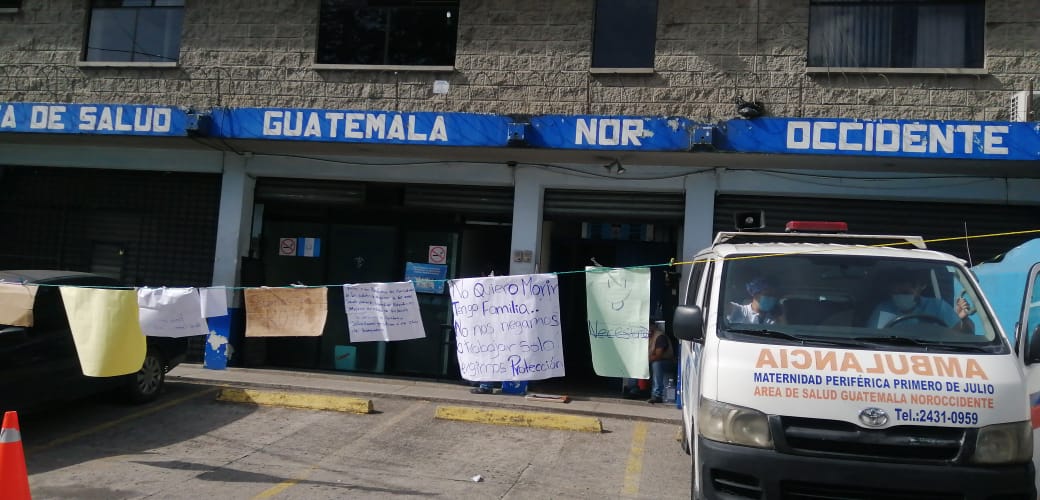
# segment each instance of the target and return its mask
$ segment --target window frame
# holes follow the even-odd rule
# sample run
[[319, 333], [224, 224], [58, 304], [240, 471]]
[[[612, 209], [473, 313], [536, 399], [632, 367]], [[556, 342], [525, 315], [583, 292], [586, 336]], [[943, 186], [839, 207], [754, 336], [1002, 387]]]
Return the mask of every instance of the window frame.
[[[978, 75], [988, 74], [986, 50], [985, 0], [943, 0], [937, 3], [930, 3], [926, 0], [810, 0], [809, 11], [809, 21], [807, 29], [806, 65], [806, 73], [814, 74], [831, 73], [913, 74]], [[976, 5], [982, 9], [984, 15], [977, 17], [964, 17], [969, 21], [978, 22], [979, 41], [978, 39], [980, 66], [965, 66], [974, 55], [966, 53], [961, 66], [844, 66], [812, 65], [814, 57], [813, 44], [813, 12], [816, 7], [829, 5], [846, 5], [850, 7], [856, 6], [865, 8], [882, 5], [909, 6], [914, 7], [944, 5]], [[965, 29], [965, 43], [969, 41], [969, 35]], [[918, 34], [918, 28], [914, 27], [914, 35]]]
[[[319, 1], [318, 23], [314, 41], [314, 59], [310, 67], [315, 70], [395, 71], [420, 72], [449, 72], [454, 71], [458, 55], [459, 35], [459, 20], [462, 0], [447, 0], [455, 4], [451, 7], [456, 14], [454, 40], [454, 46], [452, 56], [452, 64], [448, 65], [379, 64], [347, 63], [337, 63], [319, 62], [321, 58], [322, 27], [324, 2]], [[401, 3], [408, 3], [411, 8], [415, 6], [415, 0], [401, 0]], [[376, 8], [396, 8], [391, 5]]]
[[[154, 5], [158, 0], [149, 0], [150, 5], [144, 6], [127, 6], [105, 7], [95, 5], [101, 0], [90, 0], [87, 5], [87, 15], [84, 32], [81, 56], [76, 65], [80, 67], [147, 67], [170, 68], [178, 67], [180, 60], [184, 28], [184, 16], [187, 0], [180, 0], [180, 5]], [[176, 34], [177, 38], [176, 57], [173, 61], [152, 61], [94, 60], [88, 59], [90, 55], [91, 32], [93, 28], [96, 9], [122, 9], [139, 11], [145, 9], [180, 9], [179, 27]], [[135, 31], [141, 21], [135, 15], [134, 24]], [[138, 44], [136, 35], [131, 42], [131, 47]], [[139, 52], [131, 51], [131, 58]], [[152, 56], [165, 57], [157, 54], [148, 54]]]
[[[659, 20], [659, 0], [652, 0], [653, 13], [652, 36], [650, 43], [649, 66], [637, 66], [597, 65], [597, 35], [600, 29], [600, 11], [601, 3], [612, 0], [595, 0], [593, 7], [592, 34], [590, 42], [591, 46], [589, 62], [589, 72], [605, 74], [651, 74], [655, 72], [657, 50], [656, 46]], [[651, 3], [644, 0], [640, 3]]]

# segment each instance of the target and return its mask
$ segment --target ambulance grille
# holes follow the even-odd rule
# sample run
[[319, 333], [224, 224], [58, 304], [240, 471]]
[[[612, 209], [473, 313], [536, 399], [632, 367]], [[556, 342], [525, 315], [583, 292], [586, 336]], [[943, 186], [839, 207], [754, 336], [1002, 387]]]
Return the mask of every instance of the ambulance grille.
[[871, 458], [881, 460], [943, 462], [953, 462], [959, 456], [965, 440], [966, 430], [958, 428], [915, 426], [898, 426], [885, 429], [865, 429], [850, 423], [832, 420], [794, 417], [774, 417], [773, 424], [774, 436], [781, 437], [776, 443], [778, 451], [796, 454], [856, 459]]

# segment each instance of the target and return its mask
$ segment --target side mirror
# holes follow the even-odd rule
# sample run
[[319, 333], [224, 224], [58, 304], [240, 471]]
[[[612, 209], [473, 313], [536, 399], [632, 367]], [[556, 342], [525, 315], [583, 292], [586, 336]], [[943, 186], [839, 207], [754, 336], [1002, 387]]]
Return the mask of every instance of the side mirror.
[[704, 338], [704, 325], [702, 309], [698, 306], [694, 305], [688, 306], [677, 306], [673, 319], [673, 332], [678, 339], [694, 342], [703, 342]]

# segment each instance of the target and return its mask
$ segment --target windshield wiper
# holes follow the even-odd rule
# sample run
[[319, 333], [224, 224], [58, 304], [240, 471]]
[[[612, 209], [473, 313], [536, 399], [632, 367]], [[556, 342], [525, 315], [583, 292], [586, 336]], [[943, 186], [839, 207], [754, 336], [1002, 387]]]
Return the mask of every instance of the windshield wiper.
[[863, 343], [815, 336], [800, 336], [764, 327], [758, 327], [756, 328], [728, 328], [727, 331], [732, 332], [763, 337], [778, 338], [803, 343], [801, 344], [810, 343], [848, 347], [861, 347]]
[[903, 346], [913, 346], [922, 347], [927, 349], [934, 348], [965, 352], [989, 352], [989, 349], [981, 346], [969, 345], [961, 343], [951, 343], [940, 341], [936, 341], [897, 336], [891, 336], [875, 337], [863, 336], [852, 339], [864, 343]]

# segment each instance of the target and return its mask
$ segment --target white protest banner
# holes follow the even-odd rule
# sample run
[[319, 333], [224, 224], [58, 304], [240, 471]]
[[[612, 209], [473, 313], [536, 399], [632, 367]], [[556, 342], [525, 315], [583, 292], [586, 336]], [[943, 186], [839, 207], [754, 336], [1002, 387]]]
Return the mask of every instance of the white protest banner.
[[425, 332], [421, 319], [415, 289], [412, 282], [343, 284], [344, 302], [351, 342], [408, 340], [425, 337]]
[[202, 313], [203, 317], [208, 318], [226, 316], [228, 312], [227, 288], [223, 287], [210, 287], [208, 288], [200, 288], [199, 291], [202, 303]]
[[631, 269], [586, 267], [587, 318], [594, 371], [600, 376], [637, 378], [644, 379], [649, 378], [648, 344], [649, 330], [650, 274], [649, 268]]
[[208, 328], [201, 312], [200, 298], [195, 288], [139, 288], [137, 292], [139, 311], [139, 319], [142, 330], [146, 336], [162, 337], [183, 337], [208, 334]]
[[565, 375], [560, 316], [558, 279], [552, 274], [473, 278], [449, 281], [460, 371], [464, 379], [472, 381], [515, 381], [538, 380]]

